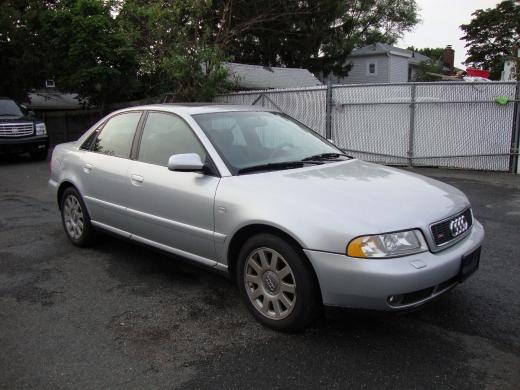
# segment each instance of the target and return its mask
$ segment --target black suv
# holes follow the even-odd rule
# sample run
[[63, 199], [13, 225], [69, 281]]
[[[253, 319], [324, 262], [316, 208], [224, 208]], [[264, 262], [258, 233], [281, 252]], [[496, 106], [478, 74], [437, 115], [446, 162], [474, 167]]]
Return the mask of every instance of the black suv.
[[49, 145], [49, 140], [46, 129], [45, 123], [41, 120], [34, 117], [34, 114], [27, 113], [12, 99], [0, 97], [0, 152], [11, 153], [20, 153], [29, 152], [31, 156], [34, 160], [44, 160], [47, 156]]

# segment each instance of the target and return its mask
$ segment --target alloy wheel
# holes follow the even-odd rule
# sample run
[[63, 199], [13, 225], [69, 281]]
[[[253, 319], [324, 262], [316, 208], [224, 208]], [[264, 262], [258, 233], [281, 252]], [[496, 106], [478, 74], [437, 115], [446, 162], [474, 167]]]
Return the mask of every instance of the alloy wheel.
[[296, 292], [296, 281], [292, 270], [288, 263], [281, 254], [272, 249], [265, 247], [254, 249], [246, 259], [244, 273], [244, 282], [247, 294], [254, 306], [261, 314], [270, 319], [279, 320], [286, 318], [294, 309], [297, 297]]
[[82, 208], [80, 203], [78, 199], [74, 195], [70, 194], [66, 198], [63, 205], [63, 215], [65, 227], [67, 232], [72, 239], [78, 240], [82, 236], [84, 228], [84, 217]]

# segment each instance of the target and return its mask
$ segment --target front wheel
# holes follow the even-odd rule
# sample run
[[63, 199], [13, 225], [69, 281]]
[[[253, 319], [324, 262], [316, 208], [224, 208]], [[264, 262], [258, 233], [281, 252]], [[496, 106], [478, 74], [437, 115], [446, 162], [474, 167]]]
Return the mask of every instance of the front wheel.
[[63, 226], [68, 237], [73, 244], [79, 246], [88, 246], [92, 241], [95, 233], [91, 224], [89, 216], [82, 198], [78, 191], [74, 187], [70, 187], [64, 190], [61, 200], [61, 211]]
[[242, 296], [248, 308], [259, 322], [270, 328], [282, 331], [295, 331], [303, 329], [316, 319], [320, 309], [319, 291], [318, 284], [310, 264], [303, 253], [285, 240], [270, 234], [259, 234], [247, 240], [240, 252], [236, 272], [237, 282]]

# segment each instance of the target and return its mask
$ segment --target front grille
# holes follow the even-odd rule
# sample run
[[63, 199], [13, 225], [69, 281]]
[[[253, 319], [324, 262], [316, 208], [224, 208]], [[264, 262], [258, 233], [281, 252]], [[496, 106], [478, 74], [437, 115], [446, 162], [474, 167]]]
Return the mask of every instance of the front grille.
[[470, 229], [473, 223], [473, 219], [471, 210], [470, 208], [449, 218], [431, 225], [431, 231], [435, 245], [440, 247], [460, 239], [465, 236]]
[[27, 136], [32, 135], [34, 130], [33, 123], [10, 123], [6, 124], [0, 124], [0, 137], [16, 137]]

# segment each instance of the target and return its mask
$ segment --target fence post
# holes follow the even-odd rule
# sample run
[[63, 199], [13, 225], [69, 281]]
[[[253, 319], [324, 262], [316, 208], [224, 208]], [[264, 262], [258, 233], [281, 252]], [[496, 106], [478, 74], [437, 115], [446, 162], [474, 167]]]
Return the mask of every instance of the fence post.
[[518, 152], [519, 154], [520, 144], [519, 145], [520, 134], [520, 79], [516, 84], [515, 98], [513, 118], [513, 123], [511, 147], [511, 153], [512, 153], [510, 161], [510, 172], [520, 174], [519, 159]]
[[408, 159], [408, 166], [411, 167], [413, 166], [414, 148], [415, 123], [416, 98], [416, 84], [412, 82], [411, 87], [411, 92], [410, 115], [409, 138], [408, 153], [407, 151]]
[[326, 118], [325, 127], [326, 125], [325, 134], [327, 139], [332, 139], [332, 86], [330, 78], [329, 79], [327, 83], [326, 98]]

